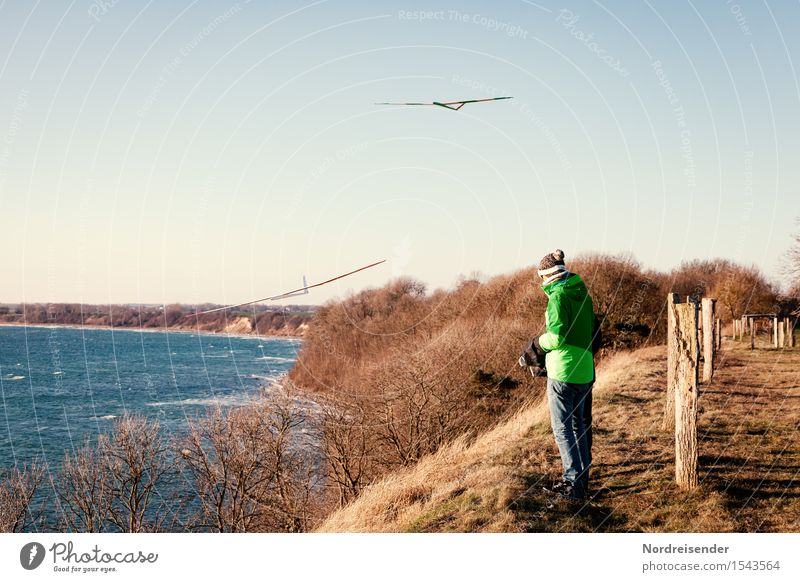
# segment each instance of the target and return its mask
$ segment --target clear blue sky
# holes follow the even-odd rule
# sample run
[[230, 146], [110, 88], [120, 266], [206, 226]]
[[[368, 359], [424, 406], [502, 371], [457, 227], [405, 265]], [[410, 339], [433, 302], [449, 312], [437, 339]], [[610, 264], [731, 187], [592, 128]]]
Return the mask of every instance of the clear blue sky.
[[[799, 214], [800, 104], [800, 4], [777, 2], [469, 2], [358, 2], [352, 1], [188, 2], [10, 0], [0, 3], [0, 228], [3, 254], [0, 300], [102, 303], [238, 302], [294, 288], [306, 273], [310, 283], [385, 257], [389, 263], [308, 295], [313, 303], [407, 274], [435, 287], [451, 285], [460, 274], [497, 274], [530, 265], [555, 246], [568, 253], [630, 251], [648, 267], [667, 269], [691, 258], [726, 257], [776, 272]], [[514, 100], [468, 106], [458, 112], [435, 108], [374, 106], [375, 101], [465, 99], [510, 94]]]

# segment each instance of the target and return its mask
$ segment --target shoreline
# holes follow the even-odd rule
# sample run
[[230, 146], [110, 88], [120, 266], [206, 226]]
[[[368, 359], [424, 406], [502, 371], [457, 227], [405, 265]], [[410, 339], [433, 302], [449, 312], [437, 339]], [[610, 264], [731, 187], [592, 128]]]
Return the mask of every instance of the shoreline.
[[289, 340], [302, 342], [303, 337], [290, 335], [280, 336], [249, 334], [239, 334], [201, 330], [180, 329], [170, 328], [146, 328], [106, 326], [71, 324], [53, 324], [39, 323], [31, 324], [11, 322], [0, 322], [0, 327], [33, 328], [59, 328], [85, 330], [93, 330], [124, 331], [142, 333], [167, 333], [190, 334], [258, 340]]

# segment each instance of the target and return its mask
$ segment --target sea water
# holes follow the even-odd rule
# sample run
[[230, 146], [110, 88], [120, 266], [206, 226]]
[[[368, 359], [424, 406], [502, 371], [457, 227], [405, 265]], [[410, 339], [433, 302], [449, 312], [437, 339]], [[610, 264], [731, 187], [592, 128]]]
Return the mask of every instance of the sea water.
[[213, 406], [229, 407], [243, 405], [291, 369], [300, 346], [299, 340], [290, 338], [242, 337], [228, 335], [109, 329], [0, 326], [0, 470], [23, 465], [35, 459], [46, 462], [52, 472], [60, 466], [65, 454], [111, 429], [115, 418], [127, 413], [159, 420], [165, 437], [178, 435], [187, 427], [187, 420], [203, 415]]

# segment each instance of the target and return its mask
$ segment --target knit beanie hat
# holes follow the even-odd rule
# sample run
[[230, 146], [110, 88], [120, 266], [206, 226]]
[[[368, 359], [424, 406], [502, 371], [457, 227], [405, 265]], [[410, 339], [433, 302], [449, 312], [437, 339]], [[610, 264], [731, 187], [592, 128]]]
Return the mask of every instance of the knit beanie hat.
[[538, 273], [541, 277], [545, 278], [545, 284], [562, 276], [566, 271], [564, 260], [564, 253], [561, 249], [558, 249], [544, 256], [539, 264]]

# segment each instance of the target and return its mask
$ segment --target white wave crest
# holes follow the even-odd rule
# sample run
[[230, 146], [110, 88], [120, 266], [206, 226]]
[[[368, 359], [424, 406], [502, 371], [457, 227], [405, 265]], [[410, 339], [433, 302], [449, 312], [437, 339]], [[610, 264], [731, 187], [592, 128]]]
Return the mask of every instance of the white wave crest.
[[223, 407], [234, 406], [242, 406], [247, 404], [254, 399], [254, 395], [246, 394], [241, 395], [225, 395], [216, 397], [202, 398], [190, 398], [181, 400], [147, 403], [147, 406], [156, 407], [187, 406], [219, 406]]

